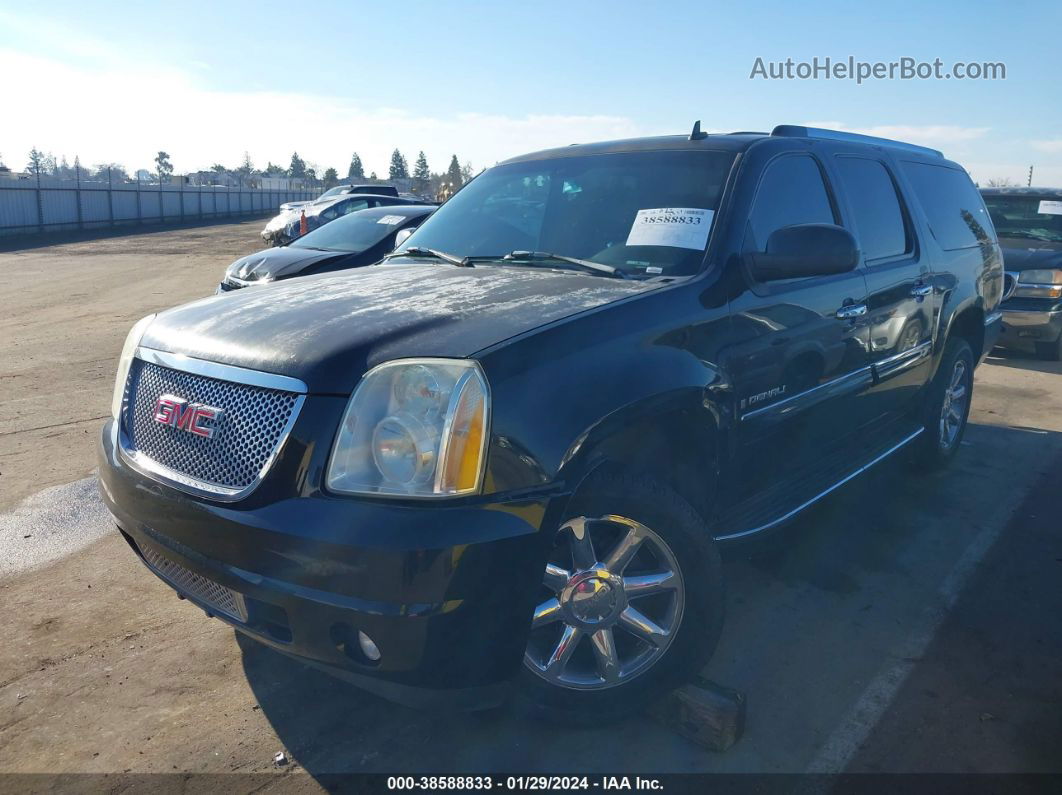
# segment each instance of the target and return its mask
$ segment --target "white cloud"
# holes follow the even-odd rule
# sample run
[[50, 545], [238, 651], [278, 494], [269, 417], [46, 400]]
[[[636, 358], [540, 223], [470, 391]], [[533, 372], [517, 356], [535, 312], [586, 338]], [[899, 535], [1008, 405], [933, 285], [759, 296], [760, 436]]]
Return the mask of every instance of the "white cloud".
[[[117, 63], [112, 54], [75, 67], [62, 60], [0, 48], [0, 74], [34, 76], [32, 80], [9, 80], [5, 92], [5, 120], [1, 145], [8, 164], [18, 168], [31, 146], [89, 164], [114, 160], [129, 168], [150, 167], [157, 150], [167, 150], [178, 172], [207, 168], [215, 162], [236, 166], [246, 149], [260, 168], [270, 161], [286, 166], [294, 150], [307, 161], [344, 172], [353, 151], [358, 151], [367, 169], [383, 174], [396, 147], [412, 162], [422, 148], [433, 170], [443, 170], [453, 154], [479, 168], [524, 152], [585, 141], [636, 136], [645, 132], [627, 116], [530, 114], [522, 117], [460, 112], [444, 116], [423, 116], [398, 108], [364, 108], [343, 97], [263, 91], [229, 92], [205, 88], [201, 69], [184, 70], [141, 63]], [[89, 44], [78, 47], [80, 55], [95, 51]]]
[[1039, 140], [1035, 140], [1031, 142], [1032, 147], [1040, 151], [1052, 154], [1062, 154], [1062, 138], [1057, 139]]

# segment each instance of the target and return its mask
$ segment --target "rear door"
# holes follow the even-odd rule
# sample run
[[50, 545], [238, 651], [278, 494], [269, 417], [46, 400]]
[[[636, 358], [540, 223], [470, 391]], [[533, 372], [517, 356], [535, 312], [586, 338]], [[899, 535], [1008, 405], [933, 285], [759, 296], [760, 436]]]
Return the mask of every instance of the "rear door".
[[852, 230], [860, 244], [868, 290], [868, 354], [875, 373], [875, 384], [868, 392], [867, 406], [872, 416], [884, 416], [908, 409], [930, 374], [936, 302], [929, 256], [919, 245], [909, 208], [904, 199], [891, 164], [872, 150], [856, 153], [835, 153], [831, 161]]

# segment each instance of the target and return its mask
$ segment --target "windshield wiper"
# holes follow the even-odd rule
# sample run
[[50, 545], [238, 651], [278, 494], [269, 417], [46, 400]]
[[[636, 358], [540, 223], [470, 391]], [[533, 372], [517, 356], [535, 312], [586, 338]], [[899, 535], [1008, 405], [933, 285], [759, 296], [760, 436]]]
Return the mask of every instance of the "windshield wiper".
[[430, 257], [445, 261], [457, 266], [466, 267], [474, 267], [467, 257], [464, 258], [434, 249], [418, 247], [411, 247], [399, 252], [393, 252], [383, 258], [386, 260], [394, 257], [403, 256]]
[[515, 250], [499, 259], [503, 261], [556, 261], [576, 265], [588, 271], [621, 279], [629, 278], [626, 273], [614, 267], [600, 263], [546, 252]]

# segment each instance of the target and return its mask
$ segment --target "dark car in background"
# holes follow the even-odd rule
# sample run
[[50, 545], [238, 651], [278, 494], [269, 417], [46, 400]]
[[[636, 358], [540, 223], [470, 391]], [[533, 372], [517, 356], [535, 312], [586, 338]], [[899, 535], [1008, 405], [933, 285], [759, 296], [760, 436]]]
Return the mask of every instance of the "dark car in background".
[[360, 194], [343, 194], [317, 200], [302, 207], [280, 213], [268, 222], [261, 235], [265, 243], [276, 246], [287, 243], [299, 237], [303, 214], [306, 218], [307, 231], [315, 229], [344, 215], [361, 210], [376, 207], [430, 204], [422, 200], [402, 198], [396, 196], [358, 193]]
[[327, 190], [314, 200], [287, 202], [279, 206], [280, 212], [301, 208], [320, 200], [347, 194], [368, 194], [398, 197], [399, 193], [397, 187], [390, 185], [361, 185], [350, 184], [335, 186]]
[[[98, 475], [103, 499], [136, 556], [180, 594], [260, 642], [395, 699], [426, 705], [487, 706], [514, 688], [524, 705], [562, 721], [606, 724], [658, 700], [702, 670], [718, 644], [725, 610], [720, 546], [768, 532], [879, 462], [906, 450], [910, 466], [943, 467], [959, 452], [974, 390], [973, 372], [999, 334], [1002, 258], [983, 200], [965, 171], [935, 150], [864, 136], [786, 125], [764, 133], [703, 134], [697, 124], [691, 134], [569, 146], [513, 158], [484, 171], [445, 203], [380, 265], [202, 300], [142, 319], [131, 329], [119, 361], [111, 418], [102, 430]], [[748, 658], [774, 653], [769, 646], [727, 651]], [[852, 521], [851, 533], [865, 541], [870, 528]]]
[[298, 276], [354, 268], [378, 262], [395, 247], [396, 237], [400, 231], [415, 229], [437, 208], [425, 205], [399, 205], [358, 210], [345, 215], [334, 222], [318, 228], [284, 246], [275, 247], [240, 258], [229, 266], [216, 292], [226, 292], [251, 285], [261, 285]]
[[997, 232], [1004, 257], [1006, 274], [1005, 299], [1003, 305], [1003, 331], [998, 343], [1002, 347], [1035, 352], [1042, 358], [1054, 361], [1062, 360], [1062, 188], [1029, 188], [986, 188], [981, 191]]

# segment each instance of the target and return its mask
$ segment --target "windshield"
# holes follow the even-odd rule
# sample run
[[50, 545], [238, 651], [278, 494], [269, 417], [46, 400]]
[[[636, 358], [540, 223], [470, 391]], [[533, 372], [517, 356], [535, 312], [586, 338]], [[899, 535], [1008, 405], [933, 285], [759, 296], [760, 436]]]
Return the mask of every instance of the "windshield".
[[1062, 242], [1062, 201], [1034, 196], [1018, 195], [991, 195], [983, 197], [999, 237], [1021, 238], [1049, 242]]
[[326, 191], [319, 196], [317, 200], [326, 198], [342, 194], [346, 190], [346, 186], [338, 186], [330, 189]]
[[310, 232], [291, 243], [290, 247], [331, 250], [347, 252], [361, 252], [379, 243], [410, 220], [407, 216], [396, 214], [381, 215], [375, 211], [370, 214], [354, 213], [343, 216]]
[[[558, 158], [501, 165], [482, 173], [444, 205], [408, 241], [406, 246], [443, 251], [462, 257], [495, 259], [515, 251], [544, 252], [609, 265], [630, 275], [646, 276], [691, 274], [699, 270], [720, 195], [734, 155], [718, 151], [648, 151]], [[555, 261], [541, 261], [538, 265], [563, 266]]]

